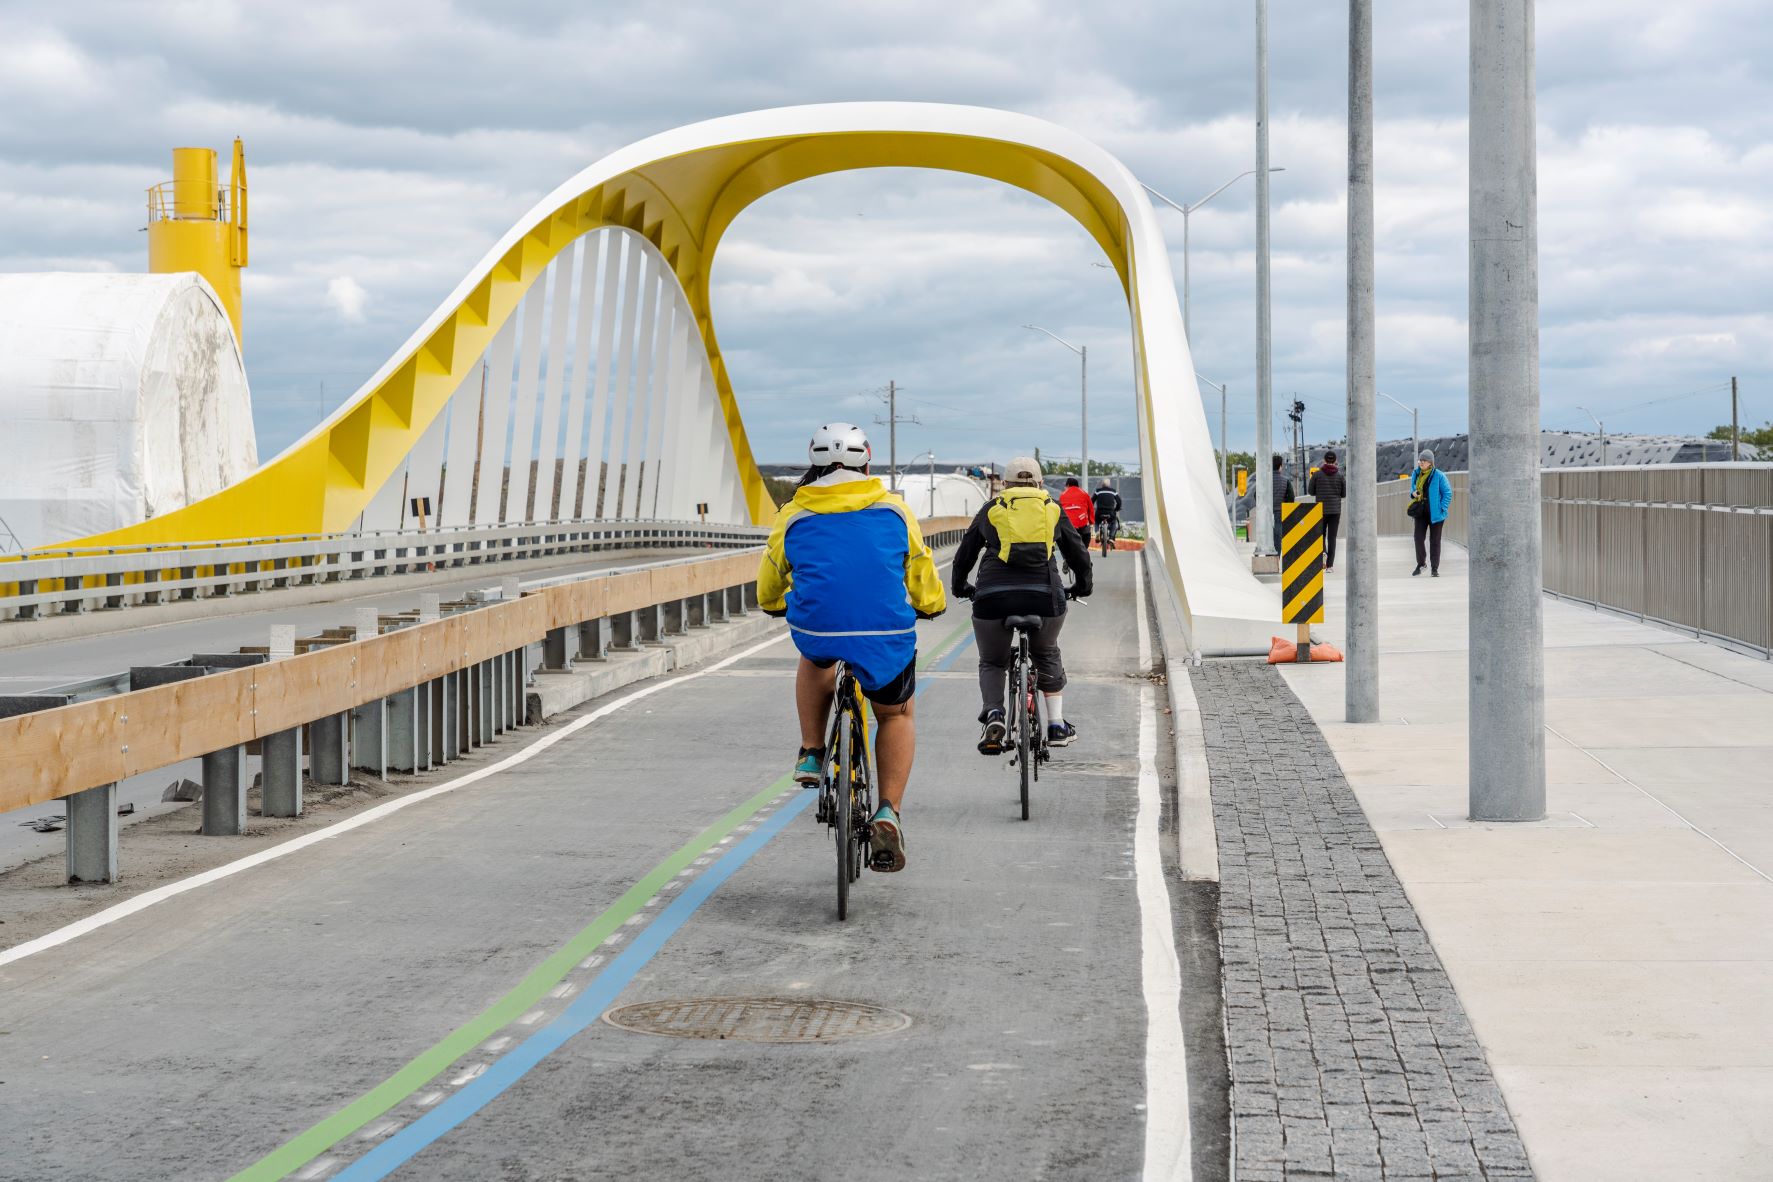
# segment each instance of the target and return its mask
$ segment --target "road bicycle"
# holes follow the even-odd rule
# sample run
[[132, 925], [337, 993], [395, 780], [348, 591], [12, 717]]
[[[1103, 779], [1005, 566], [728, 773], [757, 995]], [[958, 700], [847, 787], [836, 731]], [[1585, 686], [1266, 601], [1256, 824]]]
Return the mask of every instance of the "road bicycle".
[[817, 818], [834, 830], [837, 868], [837, 916], [840, 921], [847, 918], [850, 889], [871, 857], [871, 821], [874, 811], [874, 779], [868, 744], [868, 711], [859, 682], [844, 661], [836, 664], [836, 688], [833, 714], [825, 746], [826, 758], [818, 789]]
[[1007, 674], [1008, 702], [1010, 713], [1007, 743], [1012, 752], [1012, 763], [1018, 766], [1021, 818], [1029, 820], [1031, 785], [1038, 781], [1040, 765], [1050, 760], [1045, 697], [1038, 689], [1036, 668], [1032, 658], [1032, 637], [1042, 629], [1044, 622], [1041, 616], [1019, 615], [1007, 617], [1002, 625], [1014, 634]]

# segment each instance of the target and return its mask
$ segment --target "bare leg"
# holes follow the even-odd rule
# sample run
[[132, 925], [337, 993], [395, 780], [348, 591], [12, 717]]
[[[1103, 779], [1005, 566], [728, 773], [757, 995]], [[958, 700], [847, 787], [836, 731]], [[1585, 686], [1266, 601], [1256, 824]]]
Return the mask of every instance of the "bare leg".
[[823, 670], [802, 656], [796, 674], [796, 702], [801, 734], [801, 746], [805, 748], [818, 748], [824, 744], [825, 730], [834, 694], [836, 671], [835, 665]]
[[876, 757], [882, 802], [892, 807], [895, 813], [899, 812], [915, 755], [916, 743], [913, 698], [898, 706], [871, 705], [877, 718]]

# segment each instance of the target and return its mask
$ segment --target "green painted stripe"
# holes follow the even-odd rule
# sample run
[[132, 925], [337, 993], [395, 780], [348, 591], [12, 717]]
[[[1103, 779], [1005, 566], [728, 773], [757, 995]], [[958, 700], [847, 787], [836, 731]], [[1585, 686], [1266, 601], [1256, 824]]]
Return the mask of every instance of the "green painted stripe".
[[[792, 782], [786, 774], [710, 826], [649, 872], [614, 903], [489, 1008], [416, 1057], [383, 1083], [233, 1176], [228, 1182], [272, 1182], [303, 1166], [405, 1100], [485, 1040], [529, 1010], [677, 874], [774, 799]], [[944, 652], [970, 627], [970, 619], [952, 630], [931, 652], [917, 662], [920, 672]]]

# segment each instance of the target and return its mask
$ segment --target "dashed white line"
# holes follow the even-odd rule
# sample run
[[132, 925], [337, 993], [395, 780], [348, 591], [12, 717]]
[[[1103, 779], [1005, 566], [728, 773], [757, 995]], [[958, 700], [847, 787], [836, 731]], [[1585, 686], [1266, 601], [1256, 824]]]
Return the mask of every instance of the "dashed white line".
[[489, 1063], [482, 1062], [475, 1065], [449, 1081], [449, 1087], [461, 1087], [477, 1078], [488, 1069]]
[[484, 1049], [492, 1053], [499, 1053], [509, 1046], [514, 1040], [509, 1036], [498, 1036], [487, 1041], [484, 1045]]
[[544, 1017], [545, 1011], [538, 1009], [529, 1012], [516, 1019], [517, 1024], [528, 1026], [536, 1024]]
[[306, 1181], [319, 1178], [331, 1170], [337, 1163], [337, 1158], [326, 1156], [317, 1159], [292, 1176], [297, 1179]]
[[579, 986], [572, 983], [562, 983], [549, 992], [550, 997], [561, 999], [567, 998], [578, 992]]
[[445, 1097], [446, 1092], [434, 1090], [418, 1097], [416, 1103], [422, 1107], [433, 1107]]
[[383, 1138], [400, 1128], [402, 1122], [395, 1120], [384, 1120], [363, 1128], [357, 1135], [360, 1140], [375, 1140]]

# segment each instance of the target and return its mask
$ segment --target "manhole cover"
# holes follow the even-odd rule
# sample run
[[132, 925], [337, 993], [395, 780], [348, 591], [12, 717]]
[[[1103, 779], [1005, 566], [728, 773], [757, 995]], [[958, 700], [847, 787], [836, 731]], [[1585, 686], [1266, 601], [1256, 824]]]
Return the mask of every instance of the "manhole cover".
[[614, 1026], [637, 1032], [688, 1038], [734, 1040], [773, 1043], [823, 1042], [885, 1034], [904, 1029], [912, 1022], [908, 1015], [889, 1009], [859, 1003], [816, 999], [764, 997], [758, 998], [710, 998], [636, 1003], [607, 1011], [602, 1018]]

